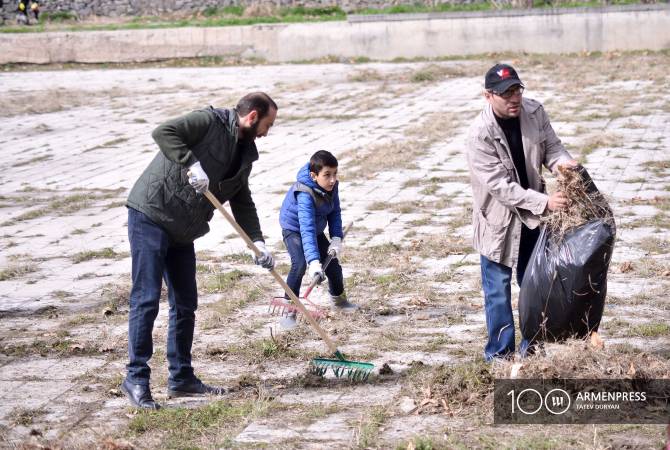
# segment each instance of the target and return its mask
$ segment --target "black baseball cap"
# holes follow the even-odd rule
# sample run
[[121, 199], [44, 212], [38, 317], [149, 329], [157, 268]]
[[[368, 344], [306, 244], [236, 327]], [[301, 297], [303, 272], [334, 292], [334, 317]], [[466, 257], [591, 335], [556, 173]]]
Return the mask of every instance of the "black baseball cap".
[[485, 89], [490, 90], [497, 94], [501, 94], [514, 85], [519, 85], [523, 86], [523, 84], [519, 78], [517, 73], [512, 66], [505, 64], [496, 64], [488, 70], [485, 76]]

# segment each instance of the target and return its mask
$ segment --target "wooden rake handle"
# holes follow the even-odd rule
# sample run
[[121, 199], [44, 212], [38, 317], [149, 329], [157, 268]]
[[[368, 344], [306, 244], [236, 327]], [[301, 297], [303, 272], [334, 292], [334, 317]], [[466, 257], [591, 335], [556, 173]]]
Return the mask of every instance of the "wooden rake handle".
[[[280, 274], [274, 268], [269, 271], [275, 279], [281, 286], [300, 311], [305, 317], [313, 328], [326, 344], [331, 353], [335, 354], [339, 354], [336, 344], [324, 330], [319, 325], [292, 290], [286, 283]], [[249, 248], [253, 251], [256, 256], [262, 256], [261, 252], [246, 233], [212, 193], [208, 189], [204, 194], [207, 198], [221, 213], [245, 242]]]

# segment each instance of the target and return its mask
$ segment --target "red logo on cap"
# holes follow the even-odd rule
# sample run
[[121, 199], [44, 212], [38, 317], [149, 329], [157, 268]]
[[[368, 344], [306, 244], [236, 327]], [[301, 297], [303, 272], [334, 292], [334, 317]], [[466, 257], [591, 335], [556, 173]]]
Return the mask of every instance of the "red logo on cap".
[[503, 80], [510, 77], [510, 73], [509, 69], [505, 68], [503, 68], [496, 72], [499, 76]]

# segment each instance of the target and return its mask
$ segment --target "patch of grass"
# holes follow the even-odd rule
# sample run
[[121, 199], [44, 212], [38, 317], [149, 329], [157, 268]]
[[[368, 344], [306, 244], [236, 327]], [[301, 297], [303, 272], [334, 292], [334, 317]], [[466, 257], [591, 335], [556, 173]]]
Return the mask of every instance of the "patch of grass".
[[624, 183], [643, 183], [647, 181], [647, 178], [643, 177], [634, 177], [636, 178], [631, 178], [623, 180]]
[[297, 359], [311, 358], [316, 356], [316, 352], [312, 353], [296, 349], [294, 346], [297, 340], [294, 333], [284, 333], [272, 339], [265, 338], [253, 340], [249, 340], [239, 344], [232, 345], [225, 350], [225, 353], [235, 354], [241, 357], [246, 361], [253, 364], [261, 363], [268, 360]]
[[116, 208], [125, 207], [126, 205], [126, 201], [124, 200], [120, 200], [122, 201], [117, 201], [109, 203], [105, 208], [106, 209], [112, 209]]
[[46, 414], [48, 412], [43, 408], [27, 408], [19, 407], [11, 411], [9, 415], [9, 419], [13, 424], [27, 427], [33, 424], [35, 419], [40, 417]]
[[445, 335], [440, 335], [431, 339], [425, 344], [421, 346], [418, 350], [429, 353], [442, 352], [445, 350], [445, 346], [454, 343], [454, 341]]
[[404, 292], [408, 292], [412, 290], [414, 284], [411, 278], [403, 272], [395, 272], [393, 273], [385, 274], [372, 277], [372, 281], [378, 291], [383, 295], [387, 295], [398, 294]]
[[435, 443], [430, 437], [416, 437], [405, 443], [397, 446], [395, 450], [404, 450], [408, 449], [421, 450], [436, 450], [446, 448], [444, 445]]
[[40, 23], [49, 22], [57, 23], [62, 22], [74, 21], [78, 20], [78, 14], [74, 11], [64, 11], [61, 10], [57, 11], [45, 11], [41, 13]]
[[[46, 197], [46, 204], [22, 214], [1, 224], [3, 226], [12, 225], [21, 221], [25, 221], [48, 215], [54, 215], [61, 216], [75, 213], [90, 206], [95, 201], [116, 197], [126, 189], [117, 189], [115, 190], [98, 190], [95, 192], [78, 193], [58, 198], [56, 195], [50, 195]], [[30, 200], [34, 203], [44, 201], [37, 198]], [[37, 194], [50, 191], [37, 191]]]
[[587, 138], [579, 148], [580, 156], [583, 159], [587, 158], [592, 152], [599, 148], [605, 148], [603, 147], [612, 148], [621, 147], [623, 144], [623, 138], [619, 135], [608, 133], [605, 133]]
[[65, 325], [68, 327], [74, 327], [82, 325], [95, 323], [100, 320], [94, 315], [88, 314], [80, 314], [68, 320]]
[[468, 119], [465, 115], [445, 111], [428, 114], [420, 124], [406, 129], [404, 133], [406, 139], [399, 139], [387, 142], [383, 142], [362, 148], [356, 149], [343, 153], [340, 158], [349, 160], [345, 168], [348, 175], [351, 179], [364, 178], [369, 179], [375, 177], [378, 173], [386, 171], [398, 171], [404, 169], [412, 169], [416, 167], [416, 160], [423, 156], [433, 144], [443, 141], [452, 136], [460, 127], [462, 121]]
[[127, 306], [129, 303], [129, 299], [131, 288], [131, 284], [127, 281], [123, 282], [109, 283], [104, 285], [101, 291], [101, 296], [103, 304], [103, 309], [106, 315], [114, 314], [121, 309], [121, 306]]
[[663, 175], [666, 170], [670, 169], [670, 160], [662, 160], [660, 161], [648, 161], [642, 164], [642, 166], [651, 170], [654, 174], [658, 176]]
[[71, 292], [63, 290], [57, 290], [52, 292], [51, 291], [51, 295], [59, 299], [64, 299], [72, 297], [74, 294]]
[[356, 444], [358, 448], [365, 449], [378, 446], [379, 440], [380, 429], [389, 417], [388, 407], [384, 406], [375, 406], [368, 411], [361, 421], [357, 431]]
[[305, 405], [306, 409], [302, 411], [301, 416], [305, 418], [306, 420], [311, 422], [328, 416], [339, 412], [343, 410], [343, 407], [335, 403], [318, 403], [314, 404]]
[[454, 365], [441, 364], [437, 366], [430, 366], [420, 365], [408, 372], [409, 382], [406, 387], [415, 398], [417, 404], [425, 404], [418, 412], [445, 412], [445, 408], [461, 410], [466, 409], [473, 414], [483, 407], [485, 401], [493, 391], [493, 376], [491, 365], [482, 359]]
[[450, 220], [448, 224], [449, 229], [453, 231], [464, 226], [472, 224], [472, 206], [468, 206], [463, 209], [462, 213], [457, 215]]
[[670, 241], [661, 239], [654, 237], [645, 237], [637, 242], [637, 246], [644, 251], [650, 254], [664, 254], [670, 252]]
[[80, 280], [89, 279], [95, 278], [99, 276], [98, 274], [92, 272], [88, 272], [77, 276], [76, 280]]
[[43, 156], [38, 156], [30, 159], [28, 160], [18, 162], [12, 165], [11, 167], [18, 167], [35, 164], [41, 162], [50, 160], [54, 157], [51, 155], [41, 155]]
[[409, 76], [409, 80], [414, 83], [435, 82], [446, 78], [467, 76], [467, 72], [457, 67], [438, 65], [431, 64], [418, 69]]
[[670, 335], [670, 325], [664, 322], [653, 322], [634, 326], [631, 329], [631, 333], [638, 336], [647, 337], [659, 337], [663, 336]]
[[[229, 401], [225, 400], [215, 401], [200, 407], [190, 408], [186, 407], [166, 408], [156, 411], [138, 410], [136, 415], [130, 420], [128, 427], [131, 434], [137, 436], [150, 435], [153, 439], [158, 437], [159, 442], [157, 447], [167, 449], [190, 449], [210, 447], [217, 441], [227, 441], [249, 420], [267, 415], [272, 409], [274, 404], [266, 398], [259, 395], [258, 399], [236, 400]], [[217, 448], [227, 445], [221, 444], [213, 446]]]
[[365, 69], [356, 72], [353, 74], [348, 76], [348, 80], [352, 82], [364, 82], [379, 81], [385, 79], [377, 70], [373, 69]]
[[402, 185], [403, 190], [404, 189], [410, 187], [415, 187], [420, 186], [426, 181], [422, 178], [416, 178], [412, 179], [409, 179], [405, 181]]
[[235, 311], [239, 310], [248, 304], [257, 300], [262, 296], [263, 292], [259, 287], [253, 287], [242, 293], [234, 292], [228, 297], [210, 305], [207, 306], [215, 312], [219, 318], [225, 317]]
[[436, 184], [432, 184], [428, 186], [427, 186], [420, 191], [419, 194], [426, 195], [434, 195], [440, 188], [440, 186]]
[[670, 264], [661, 260], [649, 258], [644, 258], [639, 261], [637, 261], [633, 267], [635, 274], [643, 278], [653, 278], [657, 279], [670, 276]]
[[91, 250], [87, 251], [79, 252], [71, 256], [72, 260], [75, 264], [96, 259], [113, 259], [117, 260], [125, 258], [129, 256], [128, 252], [115, 252], [111, 247], [107, 247], [99, 250]]
[[12, 344], [6, 345], [0, 350], [0, 353], [18, 358], [38, 355], [43, 357], [50, 356], [63, 357], [67, 355], [96, 355], [101, 353], [97, 349], [85, 346], [66, 338], [69, 333], [65, 330], [61, 330], [61, 334], [64, 334], [63, 338], [59, 338], [44, 340], [35, 340], [29, 343]]
[[36, 264], [28, 262], [25, 262], [20, 264], [12, 264], [5, 268], [0, 270], [0, 281], [5, 281], [13, 279], [18, 278], [29, 273], [36, 272], [38, 269]]
[[413, 227], [418, 226], [422, 226], [430, 224], [432, 222], [432, 218], [430, 217], [423, 217], [425, 218], [417, 219], [408, 222], [408, 226], [409, 225]]
[[[222, 261], [227, 262], [239, 264], [240, 263], [248, 263], [251, 261], [251, 257], [249, 253], [245, 252], [239, 252], [237, 253], [227, 254], [222, 256], [221, 259]], [[233, 237], [237, 237], [236, 233], [232, 238]], [[227, 237], [225, 238], [230, 239], [231, 237]]]
[[235, 269], [231, 271], [223, 273], [209, 273], [201, 284], [201, 289], [206, 293], [223, 292], [234, 288], [244, 278], [252, 275], [248, 272]]

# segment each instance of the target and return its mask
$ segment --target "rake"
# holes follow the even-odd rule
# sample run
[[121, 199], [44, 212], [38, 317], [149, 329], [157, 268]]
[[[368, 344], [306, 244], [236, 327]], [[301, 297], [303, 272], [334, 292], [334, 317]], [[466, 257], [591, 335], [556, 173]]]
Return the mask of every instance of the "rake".
[[[300, 312], [297, 306], [287, 301], [287, 299], [283, 297], [272, 297], [269, 307], [270, 313], [286, 317], [290, 316], [292, 314], [296, 314], [298, 319], [302, 316], [297, 316], [297, 313]], [[306, 308], [308, 312], [314, 319], [318, 321], [325, 317], [326, 313], [318, 306], [311, 301], [308, 297], [317, 284], [320, 284], [324, 279], [320, 277], [314, 277], [300, 300], [303, 300], [310, 305], [313, 309]], [[336, 258], [333, 254], [329, 254], [325, 260], [322, 267], [322, 271], [324, 274], [331, 261]], [[353, 225], [352, 221], [343, 231], [342, 241], [344, 239]]]
[[[322, 376], [331, 368], [335, 376], [339, 378], [344, 376], [353, 381], [363, 381], [367, 380], [370, 374], [374, 369], [374, 365], [370, 363], [359, 362], [346, 360], [344, 356], [339, 350], [334, 342], [330, 337], [310, 314], [298, 297], [293, 292], [278, 272], [274, 268], [269, 271], [275, 279], [281, 286], [301, 313], [302, 313], [314, 330], [322, 339], [334, 357], [333, 359], [323, 358], [315, 358], [310, 363], [312, 373]], [[257, 256], [261, 256], [260, 250], [255, 246], [253, 242], [231, 215], [208, 189], [204, 194], [214, 207], [216, 207], [236, 231], [246, 244]]]

